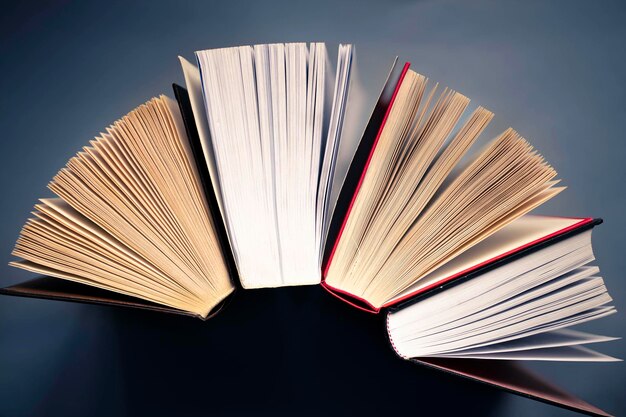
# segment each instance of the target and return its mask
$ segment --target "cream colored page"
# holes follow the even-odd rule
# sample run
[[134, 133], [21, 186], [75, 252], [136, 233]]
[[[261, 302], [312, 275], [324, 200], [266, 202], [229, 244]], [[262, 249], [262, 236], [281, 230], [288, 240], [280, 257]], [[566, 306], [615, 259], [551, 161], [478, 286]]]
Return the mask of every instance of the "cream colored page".
[[204, 315], [217, 303], [233, 290], [214, 232], [203, 192], [186, 137], [178, 108], [172, 100], [162, 96], [139, 107], [117, 122], [69, 162], [50, 183], [50, 188], [66, 202], [55, 199], [42, 200], [35, 217], [26, 223], [13, 254], [28, 261], [15, 265], [32, 270], [38, 265], [62, 277], [82, 277], [83, 281], [96, 282], [102, 287], [117, 290], [178, 308]]
[[390, 300], [390, 303], [428, 286], [495, 257], [575, 224], [582, 220], [577, 218], [566, 218], [531, 215], [525, 215], [506, 226], [502, 229], [424, 277], [413, 285]]

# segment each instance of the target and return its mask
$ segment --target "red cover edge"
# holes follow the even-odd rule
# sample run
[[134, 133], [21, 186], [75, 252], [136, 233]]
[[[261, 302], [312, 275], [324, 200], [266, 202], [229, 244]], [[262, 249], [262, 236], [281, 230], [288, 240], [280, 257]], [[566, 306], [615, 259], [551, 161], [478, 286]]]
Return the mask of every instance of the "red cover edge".
[[[351, 201], [344, 218], [340, 229], [327, 263], [324, 268], [322, 275], [322, 285], [328, 289], [324, 282], [340, 240], [355, 201], [366, 174], [374, 152], [377, 146], [378, 142], [394, 103], [398, 92], [406, 74], [410, 66], [410, 62], [406, 62], [403, 67], [399, 80], [395, 88], [391, 99], [383, 120], [379, 129], [364, 169], [362, 173]], [[350, 294], [343, 292], [345, 294], [350, 295]], [[351, 296], [358, 299], [358, 297]]]
[[[376, 314], [380, 312], [380, 308], [375, 307], [366, 300], [362, 298], [339, 289], [331, 286], [324, 281], [321, 281], [321, 286], [329, 293], [333, 296], [346, 303], [358, 309], [372, 314]], [[364, 307], [358, 304], [350, 299], [360, 302], [364, 304]]]
[[442, 280], [420, 289], [396, 300], [383, 305], [382, 308], [386, 308], [394, 305], [446, 283], [465, 275], [486, 265], [490, 264], [503, 258], [549, 239], [580, 227], [593, 221], [593, 218], [590, 217], [586, 218], [581, 218], [579, 222], [550, 234], [498, 255], [457, 273]]

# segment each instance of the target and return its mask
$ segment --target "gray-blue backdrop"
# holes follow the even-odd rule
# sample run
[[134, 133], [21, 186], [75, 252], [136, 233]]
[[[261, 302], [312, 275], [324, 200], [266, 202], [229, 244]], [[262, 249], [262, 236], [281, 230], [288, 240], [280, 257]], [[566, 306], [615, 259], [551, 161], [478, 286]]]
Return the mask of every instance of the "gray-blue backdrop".
[[[495, 112], [493, 133], [512, 125], [533, 143], [557, 169], [569, 189], [540, 209], [541, 213], [603, 217], [606, 222], [593, 233], [597, 261], [620, 313], [585, 328], [616, 336], [626, 333], [626, 258], [624, 254], [626, 155], [626, 47], [626, 8], [618, 2], [544, 1], [343, 1], [173, 2], [159, 1], [138, 2], [32, 1], [3, 3], [0, 18], [0, 193], [0, 259], [1, 285], [8, 285], [30, 276], [7, 267], [13, 242], [37, 198], [49, 195], [44, 186], [66, 160], [111, 122], [154, 95], [170, 92], [170, 82], [183, 82], [176, 55], [192, 58], [194, 50], [252, 43], [298, 41], [355, 42], [364, 80], [385, 71], [394, 55], [410, 60], [417, 71], [459, 91]], [[0, 415], [198, 415], [210, 412], [225, 414], [366, 413], [437, 412], [506, 415], [566, 415], [565, 411], [455, 380], [402, 363], [388, 353], [379, 323], [336, 302], [316, 288], [266, 291], [242, 295], [221, 318], [206, 323], [98, 307], [4, 297], [0, 299]], [[540, 364], [532, 365], [577, 394], [615, 414], [626, 414], [626, 368], [624, 364]], [[600, 347], [607, 353], [626, 358], [626, 343], [620, 340]], [[378, 91], [379, 83], [367, 87]]]

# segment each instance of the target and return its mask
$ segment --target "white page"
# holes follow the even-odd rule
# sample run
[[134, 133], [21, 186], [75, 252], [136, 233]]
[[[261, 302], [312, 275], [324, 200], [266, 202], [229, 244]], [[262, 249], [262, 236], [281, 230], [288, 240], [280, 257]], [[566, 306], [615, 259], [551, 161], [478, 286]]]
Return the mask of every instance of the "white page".
[[[599, 270], [589, 268], [575, 269], [594, 259], [589, 245], [590, 231], [551, 246], [487, 272], [475, 278], [428, 297], [422, 301], [390, 314], [390, 322], [402, 334], [402, 328], [409, 324], [412, 332], [443, 325], [457, 321], [456, 326], [476, 320], [512, 307], [520, 302], [510, 298], [532, 287], [555, 279], [565, 284], [587, 277]], [[416, 317], [429, 317], [429, 320], [416, 320]]]
[[[369, 97], [365, 90], [360, 76], [356, 51], [352, 51], [350, 70], [348, 82], [348, 93], [347, 102], [345, 109], [336, 159], [334, 175], [332, 179], [332, 185], [327, 213], [326, 235], [330, 226], [330, 219], [334, 210], [340, 192], [348, 170], [358, 147], [370, 114], [368, 113], [374, 107], [376, 96]], [[372, 84], [377, 86], [381, 85], [385, 79], [379, 80]]]
[[246, 287], [249, 280], [262, 279], [270, 286], [281, 285], [281, 277], [275, 214], [272, 209], [272, 196], [267, 196], [267, 182], [272, 180], [263, 175], [264, 160], [260, 140], [256, 87], [255, 83], [253, 51], [250, 46], [203, 51], [196, 53], [202, 72], [203, 96], [220, 183], [227, 223], [242, 285]]
[[555, 302], [553, 297], [549, 297], [548, 307], [542, 307], [542, 300], [508, 311], [480, 322], [473, 323], [462, 327], [460, 331], [449, 332], [437, 335], [438, 339], [431, 340], [427, 339], [420, 341], [419, 350], [440, 352], [458, 350], [465, 346], [497, 340], [513, 333], [521, 332], [525, 329], [532, 329], [537, 326], [554, 322], [564, 319], [610, 302], [610, 298], [606, 293], [606, 289], [602, 287], [597, 288], [590, 298], [577, 291], [583, 291], [584, 285], [578, 285], [571, 289], [570, 294], [558, 294], [554, 297], [562, 296], [561, 300]]
[[[333, 192], [332, 188], [335, 176], [343, 174], [336, 172], [336, 163], [342, 137], [342, 131], [349, 93], [353, 49], [352, 45], [340, 45], [339, 47], [335, 82], [327, 136], [325, 142], [322, 164], [320, 175], [318, 197], [318, 224], [317, 233], [321, 236], [320, 255], [323, 250], [325, 239], [329, 226], [331, 213], [334, 208], [338, 194], [338, 190], [334, 193], [335, 201], [332, 200]], [[347, 170], [347, 167], [340, 167]]]
[[[468, 359], [482, 359], [505, 360], [526, 360], [549, 361], [591, 362], [614, 362], [622, 360], [603, 354], [582, 346], [565, 346], [554, 348], [536, 349], [508, 352], [502, 352], [482, 354], [470, 354], [462, 357]], [[434, 355], [434, 357], [451, 357], [447, 355]]]
[[445, 356], [457, 356], [480, 355], [496, 353], [560, 347], [596, 343], [616, 340], [619, 338], [598, 335], [567, 329], [562, 329], [538, 334], [505, 342], [492, 344], [477, 348], [460, 350], [455, 352], [450, 352]]
[[[245, 288], [316, 284], [321, 280], [320, 266], [325, 230], [322, 224], [327, 208], [329, 188], [323, 191], [323, 200], [319, 202], [320, 183], [330, 187], [342, 128], [350, 81], [351, 46], [342, 46], [341, 62], [334, 93], [333, 122], [326, 122], [332, 109], [326, 104], [329, 76], [326, 72], [327, 62], [325, 45], [321, 44], [292, 43], [249, 46], [201, 51], [196, 53], [199, 62], [204, 106], [213, 153], [225, 216], [242, 283]], [[187, 68], [188, 78], [193, 78], [193, 68]]]
[[433, 295], [388, 315], [388, 332], [393, 344], [402, 356], [415, 357], [439, 355], [476, 356], [514, 351], [531, 350], [611, 340], [613, 339], [563, 331], [550, 335], [544, 334], [590, 320], [606, 316], [615, 312], [615, 308], [605, 305], [611, 301], [601, 278], [593, 275], [599, 272], [597, 267], [581, 266], [593, 260], [591, 245], [591, 231], [586, 231], [487, 272], [468, 281]]

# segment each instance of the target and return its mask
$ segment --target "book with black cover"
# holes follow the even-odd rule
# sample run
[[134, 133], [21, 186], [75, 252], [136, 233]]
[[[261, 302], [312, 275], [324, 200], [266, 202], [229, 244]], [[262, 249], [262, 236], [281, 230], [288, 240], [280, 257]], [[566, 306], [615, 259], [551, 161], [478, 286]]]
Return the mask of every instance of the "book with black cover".
[[[594, 222], [591, 218], [554, 218], [553, 224], [545, 217], [521, 216], [561, 191], [565, 187], [555, 187], [555, 172], [540, 159], [534, 161], [543, 172], [543, 178], [550, 178], [537, 191], [529, 193], [522, 202], [497, 217], [494, 224], [486, 223], [478, 228], [482, 215], [489, 215], [489, 205], [476, 208], [471, 221], [459, 226], [452, 215], [427, 217], [445, 204], [459, 204], [447, 193], [473, 166], [453, 171], [454, 166], [491, 119], [491, 113], [481, 108], [474, 112], [452, 141], [443, 140], [453, 132], [451, 125], [458, 121], [469, 100], [457, 93], [445, 89], [433, 107], [436, 86], [428, 93], [425, 88], [427, 80], [410, 70], [410, 62], [399, 66], [396, 58], [364, 132], [344, 181], [331, 222], [322, 262], [322, 286], [332, 294], [358, 308], [374, 313], [454, 280], [477, 268], [576, 228], [585, 227]], [[474, 227], [468, 243], [459, 243], [461, 249], [449, 250], [438, 258], [434, 257], [420, 269], [407, 262], [407, 272], [400, 265], [394, 270], [407, 276], [387, 293], [376, 289], [393, 279], [393, 275], [383, 277], [384, 272], [413, 254], [438, 247], [424, 239], [440, 239], [439, 246], [446, 242], [437, 236], [440, 232], [457, 227], [457, 236]], [[465, 268], [447, 276], [432, 277], [434, 271], [491, 235], [491, 241], [499, 241], [501, 247], [491, 247], [489, 256], [479, 256], [474, 265], [466, 263]], [[527, 152], [529, 157], [537, 157], [536, 152], [510, 128], [493, 142], [485, 153], [499, 147], [499, 156], [507, 152], [504, 142], [515, 143], [518, 155]], [[422, 177], [417, 176], [407, 183], [410, 187], [396, 193], [395, 200], [391, 198], [391, 185], [378, 193], [371, 184], [382, 181], [382, 174], [389, 172], [389, 183], [398, 182], [403, 171], [423, 171]], [[439, 136], [439, 152], [431, 152], [431, 159], [424, 168], [408, 161], [433, 139], [428, 135]], [[471, 163], [476, 166], [473, 176], [493, 170], [496, 177], [509, 169], [506, 163], [494, 168], [476, 163], [481, 156]], [[381, 156], [374, 167], [376, 157], [382, 154], [380, 142], [385, 146], [396, 146], [393, 154]], [[410, 208], [411, 200], [421, 193], [431, 197]], [[433, 236], [415, 234], [418, 223]], [[404, 258], [393, 258], [394, 253], [404, 245]], [[448, 123], [444, 134], [434, 135], [443, 123]], [[397, 227], [400, 234], [394, 239], [389, 231]], [[455, 106], [462, 109], [453, 116], [449, 108]], [[362, 281], [360, 293], [356, 292], [355, 282]], [[490, 175], [483, 175], [482, 183], [491, 182]], [[403, 123], [405, 129], [394, 131], [395, 126]], [[509, 188], [513, 189], [523, 181], [522, 177]], [[394, 210], [383, 213], [385, 203]], [[436, 178], [437, 170], [444, 172], [444, 177]], [[442, 166], [448, 164], [448, 180]], [[403, 216], [404, 229], [397, 226]], [[496, 181], [481, 193], [497, 186]], [[405, 109], [407, 103], [415, 107], [410, 111]], [[396, 157], [401, 151], [405, 153], [404, 159]], [[464, 214], [461, 210], [456, 218], [462, 220]], [[462, 147], [463, 134], [469, 138]], [[492, 152], [492, 160], [498, 159], [497, 153]], [[378, 230], [372, 226], [378, 220]], [[449, 104], [456, 98], [460, 103]], [[457, 195], [464, 190], [458, 186]], [[360, 211], [354, 208], [361, 202]], [[449, 240], [460, 239], [452, 235]], [[473, 185], [470, 180], [463, 185]], [[500, 206], [507, 206], [503, 199]], [[374, 253], [379, 260], [372, 260]]]
[[[398, 356], [413, 363], [449, 373], [499, 388], [515, 394], [586, 414], [604, 416], [610, 414], [572, 395], [550, 383], [521, 365], [520, 359], [549, 360], [590, 360], [609, 361], [614, 359], [580, 347], [576, 343], [591, 343], [613, 339], [560, 329], [575, 323], [576, 314], [572, 313], [561, 321], [553, 321], [552, 337], [557, 336], [550, 345], [550, 331], [545, 325], [535, 334], [529, 332], [525, 343], [523, 334], [509, 332], [508, 343], [498, 343], [496, 339], [482, 344], [482, 354], [475, 355], [481, 348], [459, 348], [458, 354], [452, 351], [438, 355], [431, 350], [432, 356], [414, 356], [407, 353], [406, 346], [400, 349], [395, 338], [401, 338], [396, 318], [394, 326], [390, 322], [393, 315], [399, 313], [412, 314], [422, 329], [431, 318], [417, 312], [406, 313], [413, 306], [419, 306], [429, 302], [429, 298], [438, 294], [453, 297], [456, 308], [465, 304], [471, 304], [476, 297], [489, 297], [486, 293], [480, 295], [472, 294], [468, 285], [474, 280], [484, 279], [491, 270], [493, 274], [506, 274], [502, 267], [527, 260], [534, 254], [545, 252], [544, 263], [549, 250], [572, 239], [585, 239], [583, 235], [589, 235], [591, 228], [600, 223], [602, 219], [595, 219], [489, 263], [441, 286], [413, 297], [389, 308], [386, 317], [387, 339]], [[569, 280], [564, 287], [553, 286], [547, 294], [556, 294], [561, 289], [569, 290], [576, 282]], [[600, 317], [614, 312], [613, 307], [594, 307]], [[477, 284], [483, 291], [497, 291], [508, 282], [503, 281], [490, 290], [486, 289], [485, 281]], [[434, 326], [440, 336], [451, 329], [444, 324], [445, 320]], [[460, 329], [463, 324], [468, 325], [472, 320], [450, 318], [451, 322]], [[566, 252], [553, 252], [554, 261], [561, 262], [561, 258], [571, 256]], [[514, 323], [501, 317], [498, 322], [503, 323], [505, 333]], [[469, 316], [481, 316], [480, 311], [488, 311], [477, 305], [470, 308], [476, 311]], [[445, 348], [440, 345], [446, 341], [444, 335], [434, 347], [445, 352]], [[421, 336], [414, 329], [411, 338], [418, 340], [433, 336]], [[465, 285], [465, 297], [462, 290], [450, 295], [452, 286], [459, 288]], [[544, 271], [552, 272], [558, 269], [553, 261]], [[587, 257], [568, 266], [565, 270], [588, 261]], [[584, 316], [579, 313], [580, 322], [592, 319], [593, 315]], [[582, 266], [573, 271], [592, 271], [590, 267]], [[466, 337], [486, 332], [487, 325], [483, 323], [482, 330]], [[542, 267], [538, 266], [530, 275], [539, 275]], [[431, 310], [435, 318], [443, 313]], [[460, 340], [463, 333], [457, 331], [455, 337]], [[529, 292], [513, 293], [514, 298]], [[547, 280], [548, 285], [559, 280], [559, 276], [554, 280]], [[551, 349], [557, 352], [552, 356], [546, 354]], [[539, 282], [535, 289], [547, 284]], [[523, 280], [523, 276], [519, 276], [516, 281]], [[566, 356], [573, 353], [580, 356]], [[550, 314], [543, 311], [543, 316]], [[584, 349], [577, 352], [573, 349]], [[515, 315], [521, 317], [522, 312]]]
[[[127, 307], [194, 317], [206, 320], [216, 315], [228, 304], [234, 293], [233, 291], [223, 300], [214, 306], [206, 316], [117, 292], [95, 287], [85, 284], [49, 276], [42, 276], [0, 289], [0, 294], [25, 297], [48, 299], [112, 306]], [[194, 161], [197, 167], [215, 231], [232, 283], [238, 287], [239, 282], [235, 265], [223, 221], [219, 213], [215, 193], [212, 186], [210, 175], [203, 156], [196, 126], [187, 91], [177, 84], [173, 84], [173, 90], [182, 118]]]

